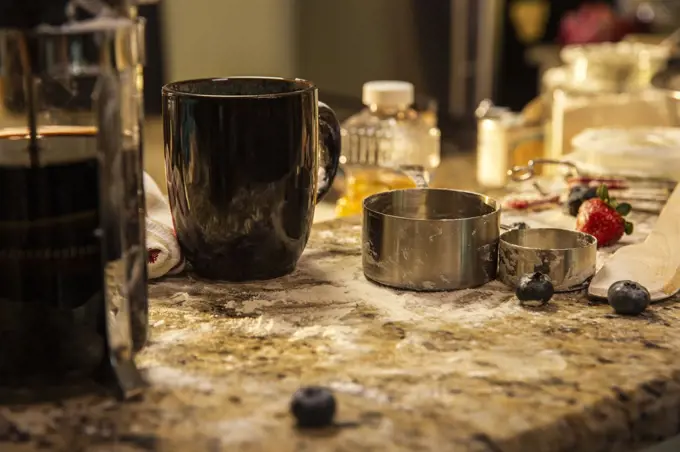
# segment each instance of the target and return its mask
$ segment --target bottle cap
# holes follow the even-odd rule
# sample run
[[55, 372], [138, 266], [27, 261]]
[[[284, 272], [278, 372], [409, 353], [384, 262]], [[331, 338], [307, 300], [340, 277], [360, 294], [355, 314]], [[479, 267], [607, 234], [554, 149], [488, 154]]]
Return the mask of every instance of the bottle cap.
[[370, 81], [363, 84], [362, 101], [364, 105], [376, 105], [382, 107], [404, 107], [412, 105], [414, 101], [414, 87], [412, 83], [403, 81]]

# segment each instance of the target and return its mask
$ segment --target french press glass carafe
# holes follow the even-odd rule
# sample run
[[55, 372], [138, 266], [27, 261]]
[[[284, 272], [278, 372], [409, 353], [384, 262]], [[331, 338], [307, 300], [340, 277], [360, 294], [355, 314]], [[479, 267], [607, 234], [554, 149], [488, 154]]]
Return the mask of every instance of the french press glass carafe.
[[133, 361], [134, 353], [144, 345], [147, 332], [146, 253], [141, 151], [142, 94], [138, 67], [141, 61], [141, 22], [124, 17], [103, 16], [53, 25], [0, 29], [0, 391], [17, 386], [36, 386], [83, 378], [114, 376], [122, 395], [132, 395], [142, 386]]

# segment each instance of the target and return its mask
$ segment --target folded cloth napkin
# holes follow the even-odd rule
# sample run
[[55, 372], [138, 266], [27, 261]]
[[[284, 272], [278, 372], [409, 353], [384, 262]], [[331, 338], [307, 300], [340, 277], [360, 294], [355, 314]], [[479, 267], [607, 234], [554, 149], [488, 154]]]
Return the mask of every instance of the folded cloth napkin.
[[168, 202], [158, 186], [150, 175], [144, 172], [144, 183], [146, 206], [146, 243], [148, 254], [148, 277], [151, 279], [181, 272], [184, 268], [185, 262], [180, 250], [179, 244], [176, 237]]

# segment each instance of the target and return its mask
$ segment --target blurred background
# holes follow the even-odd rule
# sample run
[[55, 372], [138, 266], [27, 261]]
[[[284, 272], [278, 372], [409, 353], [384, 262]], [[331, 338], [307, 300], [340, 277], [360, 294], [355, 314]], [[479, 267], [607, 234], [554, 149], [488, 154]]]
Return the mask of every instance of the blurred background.
[[[558, 43], [561, 19], [584, 4], [608, 4], [622, 13], [632, 13], [639, 22], [649, 22], [640, 30], [661, 32], [677, 23], [680, 7], [677, 0], [473, 0], [345, 0], [337, 1], [291, 0], [162, 0], [157, 3], [140, 6], [140, 13], [148, 19], [149, 60], [146, 67], [147, 109], [151, 114], [160, 112], [160, 86], [167, 81], [198, 77], [237, 75], [270, 75], [308, 78], [317, 84], [325, 100], [345, 116], [361, 107], [361, 87], [365, 81], [381, 79], [407, 80], [414, 84], [418, 95], [437, 99], [440, 126], [444, 139], [465, 142], [465, 135], [472, 135], [469, 130], [460, 130], [461, 122], [470, 121], [479, 102], [486, 97], [517, 111], [536, 95], [539, 84], [539, 65], [530, 50]], [[560, 64], [555, 50], [553, 65]], [[551, 55], [545, 55], [548, 66]]]
[[[322, 99], [334, 109], [342, 123], [341, 173], [326, 204], [339, 215], [358, 214], [364, 197], [383, 190], [409, 187], [428, 178], [434, 186], [475, 190], [496, 196], [509, 185], [508, 171], [536, 159], [580, 159], [589, 166], [602, 164], [593, 155], [591, 143], [579, 152], [573, 141], [588, 129], [680, 126], [680, 0], [30, 0], [0, 0], [0, 27], [16, 26], [16, 20], [29, 18], [35, 10], [69, 19], [89, 17], [107, 12], [145, 18], [144, 106], [145, 110], [144, 145], [145, 168], [165, 191], [165, 181], [161, 118], [161, 87], [167, 82], [187, 79], [244, 75], [298, 77], [314, 81]], [[23, 109], [24, 78], [13, 77], [13, 68], [21, 66], [21, 46], [8, 46], [0, 47], [0, 60], [8, 69], [0, 72], [3, 101], [0, 105], [0, 126], [11, 126], [10, 116]], [[55, 122], [53, 112], [70, 111], [77, 103], [64, 102], [62, 90], [51, 91], [51, 72], [42, 74], [42, 95], [50, 98], [44, 113]], [[662, 90], [653, 82], [666, 69]], [[69, 89], [67, 94], [91, 97], [89, 92]], [[621, 159], [613, 158], [602, 169], [609, 171]], [[79, 66], [74, 66], [73, 79], [81, 78]], [[396, 83], [369, 83], [383, 80], [400, 81]], [[668, 167], [658, 158], [657, 168]], [[78, 62], [79, 52], [68, 55]], [[28, 116], [16, 116], [22, 123]]]
[[[440, 131], [442, 167], [449, 157], [462, 153], [474, 153], [477, 139], [477, 108], [486, 98], [513, 111], [520, 111], [541, 92], [542, 77], [548, 70], [561, 64], [559, 50], [565, 44], [616, 41], [627, 35], [660, 39], [680, 26], [680, 0], [355, 0], [328, 1], [310, 0], [161, 0], [140, 7], [140, 14], [147, 18], [148, 59], [145, 75], [148, 144], [158, 142], [161, 136], [157, 117], [160, 113], [160, 87], [167, 81], [191, 78], [236, 75], [264, 75], [305, 78], [317, 83], [322, 99], [334, 108], [342, 120], [362, 109], [362, 83], [372, 80], [405, 80], [415, 85], [416, 102], [435, 112]], [[147, 170], [163, 185], [162, 146], [147, 145]]]

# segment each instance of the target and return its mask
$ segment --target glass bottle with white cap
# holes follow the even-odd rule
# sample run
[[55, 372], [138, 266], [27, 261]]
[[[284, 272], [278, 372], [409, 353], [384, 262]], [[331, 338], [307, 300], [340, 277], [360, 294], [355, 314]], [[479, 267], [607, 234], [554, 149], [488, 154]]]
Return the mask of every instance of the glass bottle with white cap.
[[360, 213], [363, 199], [372, 194], [392, 189], [416, 187], [416, 183], [402, 169], [407, 168], [421, 167], [425, 181], [429, 179], [429, 175], [440, 163], [440, 132], [425, 115], [419, 115], [413, 107], [414, 99], [414, 85], [404, 81], [370, 81], [363, 85], [362, 100], [366, 108], [346, 120], [342, 125], [342, 150], [341, 163], [346, 176], [345, 194], [336, 204], [336, 213], [340, 216]]

